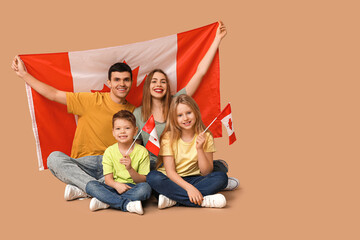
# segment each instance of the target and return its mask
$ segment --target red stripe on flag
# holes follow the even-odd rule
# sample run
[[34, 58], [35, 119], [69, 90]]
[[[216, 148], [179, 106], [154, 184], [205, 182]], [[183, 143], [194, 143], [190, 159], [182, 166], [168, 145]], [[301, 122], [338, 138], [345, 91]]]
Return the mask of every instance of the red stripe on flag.
[[[76, 126], [76, 123], [73, 115], [67, 113], [67, 106], [49, 100], [43, 97], [32, 89], [32, 94], [34, 110], [42, 156], [44, 169], [47, 169], [47, 158], [50, 153], [56, 150], [61, 151], [68, 155], [71, 153], [71, 148]], [[56, 53], [54, 54], [40, 54], [22, 55], [20, 56], [24, 63], [28, 72], [37, 79], [60, 90], [73, 92], [73, 86], [68, 53]]]
[[[213, 41], [217, 30], [218, 23], [212, 23], [214, 24], [178, 34], [177, 69], [177, 89], [178, 91], [185, 87], [188, 82], [195, 73], [199, 63], [206, 53]], [[192, 97], [195, 99], [201, 111], [203, 122], [207, 127], [220, 111], [220, 86], [219, 54], [217, 52], [211, 65], [208, 71], [204, 77], [198, 89]], [[210, 130], [213, 134], [214, 137], [221, 137], [222, 133], [221, 122], [215, 122], [210, 128]]]
[[233, 131], [233, 134], [229, 136], [229, 145], [230, 145], [236, 141], [235, 131], [234, 133]]
[[158, 156], [160, 148], [159, 150], [159, 147], [154, 144], [149, 140], [147, 144], [146, 145], [146, 149], [147, 149], [155, 155]]

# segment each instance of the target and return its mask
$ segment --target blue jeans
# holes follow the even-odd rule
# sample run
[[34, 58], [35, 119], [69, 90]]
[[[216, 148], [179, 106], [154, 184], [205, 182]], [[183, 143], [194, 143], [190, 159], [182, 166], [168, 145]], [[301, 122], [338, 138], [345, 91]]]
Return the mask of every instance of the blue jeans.
[[112, 208], [119, 209], [123, 211], [127, 211], [126, 208], [127, 204], [131, 201], [138, 201], [136, 200], [144, 201], [150, 198], [152, 190], [149, 184], [145, 182], [140, 183], [136, 184], [137, 185], [128, 183], [128, 185], [132, 188], [121, 194], [120, 194], [113, 188], [109, 186], [104, 183], [96, 181], [90, 181], [86, 186], [86, 192], [90, 195], [107, 204]]
[[104, 181], [102, 162], [102, 155], [94, 156], [87, 156], [76, 159], [72, 158], [65, 154], [59, 151], [55, 151], [50, 154], [47, 160], [47, 165], [51, 172], [60, 180], [65, 183], [74, 185], [80, 188], [85, 192], [86, 184], [91, 181], [95, 180]]
[[[158, 171], [151, 171], [147, 176], [147, 181], [154, 190], [158, 193], [164, 195], [169, 198], [177, 202], [182, 205], [193, 207], [199, 207], [199, 205], [190, 202], [187, 192], [181, 187], [175, 183], [162, 173]], [[203, 196], [211, 195], [217, 193], [224, 188], [225, 188], [228, 182], [228, 177], [226, 173], [217, 171], [219, 172], [213, 172], [205, 176], [195, 175], [197, 176], [192, 176], [182, 177], [185, 181], [191, 184], [198, 189]]]

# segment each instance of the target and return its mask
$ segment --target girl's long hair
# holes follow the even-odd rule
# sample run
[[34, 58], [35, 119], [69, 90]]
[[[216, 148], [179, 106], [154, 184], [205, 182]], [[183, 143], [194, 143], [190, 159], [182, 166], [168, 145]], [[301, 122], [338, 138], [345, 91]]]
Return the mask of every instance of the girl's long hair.
[[[165, 128], [160, 138], [160, 143], [163, 138], [165, 134], [169, 134], [170, 145], [174, 150], [174, 143], [180, 139], [182, 131], [178, 123], [177, 118], [177, 108], [179, 104], [184, 104], [191, 108], [195, 116], [196, 121], [194, 125], [194, 130], [195, 134], [199, 134], [205, 130], [206, 128], [202, 120], [200, 110], [197, 104], [193, 98], [185, 94], [181, 94], [173, 99], [170, 106], [169, 110], [169, 114], [167, 120]], [[162, 163], [162, 158], [163, 157], [159, 156], [157, 166], [158, 168]]]
[[163, 112], [163, 116], [166, 121], [167, 118], [169, 109], [171, 101], [171, 91], [169, 81], [167, 76], [163, 70], [159, 69], [153, 69], [148, 75], [144, 83], [143, 90], [142, 105], [141, 116], [143, 121], [145, 122], [151, 116], [152, 98], [150, 90], [150, 86], [153, 75], [157, 72], [158, 72], [164, 75], [166, 80], [166, 87], [167, 87], [165, 96], [161, 99], [162, 103]]

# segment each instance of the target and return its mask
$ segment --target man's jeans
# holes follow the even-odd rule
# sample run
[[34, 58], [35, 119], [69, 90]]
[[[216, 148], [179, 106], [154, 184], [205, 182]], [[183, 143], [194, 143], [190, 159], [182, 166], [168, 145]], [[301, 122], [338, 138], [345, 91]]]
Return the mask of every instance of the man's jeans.
[[102, 162], [102, 155], [94, 156], [87, 156], [76, 159], [72, 158], [61, 152], [55, 151], [50, 154], [47, 160], [47, 165], [51, 172], [60, 180], [65, 183], [77, 186], [85, 192], [87, 183], [94, 180], [104, 181]]
[[90, 181], [86, 187], [86, 192], [90, 195], [107, 204], [112, 208], [119, 209], [123, 211], [127, 211], [126, 207], [129, 202], [138, 200], [143, 201], [149, 199], [151, 195], [152, 190], [149, 184], [145, 182], [140, 183], [136, 184], [126, 184], [132, 188], [121, 194], [120, 194], [113, 188], [109, 186], [104, 183], [96, 181]]
[[[193, 207], [199, 207], [199, 205], [190, 202], [187, 192], [181, 187], [175, 183], [162, 173], [158, 171], [151, 171], [147, 176], [147, 181], [154, 190], [158, 193], [164, 195], [169, 198], [183, 205]], [[226, 173], [217, 171], [218, 172], [213, 172], [205, 176], [192, 176], [182, 177], [185, 181], [191, 184], [198, 189], [203, 196], [211, 195], [217, 193], [224, 188], [225, 188], [228, 182], [228, 177]]]

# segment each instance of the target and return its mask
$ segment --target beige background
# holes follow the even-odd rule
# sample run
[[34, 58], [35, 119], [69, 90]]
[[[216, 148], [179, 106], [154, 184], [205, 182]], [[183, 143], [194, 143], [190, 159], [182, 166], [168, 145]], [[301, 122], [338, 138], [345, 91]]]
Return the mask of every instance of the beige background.
[[[360, 121], [359, 110], [359, 26], [360, 18], [358, 1], [210, 1], [182, 0], [177, 3], [170, 1], [97, 1], [20, 1], [1, 2], [0, 14], [1, 34], [1, 128], [1, 239], [17, 239], [35, 237], [39, 239], [103, 239], [107, 238], [158, 239], [235, 239], [311, 239], [360, 239], [359, 226], [360, 219], [359, 166]], [[63, 200], [64, 184], [53, 177], [49, 171], [38, 171], [34, 140], [23, 81], [12, 72], [10, 64], [15, 54], [73, 51], [107, 47], [148, 40], [192, 29], [223, 19], [228, 28], [228, 34], [220, 48], [222, 106], [231, 101], [238, 141], [229, 147], [227, 136], [216, 140], [218, 151], [216, 156], [226, 159], [230, 165], [230, 175], [240, 178], [241, 188], [233, 192], [227, 192], [228, 206], [224, 209], [196, 209], [179, 207], [158, 211], [154, 202], [148, 203], [144, 217], [108, 209], [93, 213], [88, 210], [89, 200], [67, 202]]]

